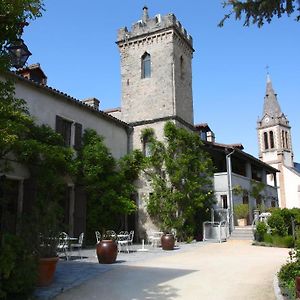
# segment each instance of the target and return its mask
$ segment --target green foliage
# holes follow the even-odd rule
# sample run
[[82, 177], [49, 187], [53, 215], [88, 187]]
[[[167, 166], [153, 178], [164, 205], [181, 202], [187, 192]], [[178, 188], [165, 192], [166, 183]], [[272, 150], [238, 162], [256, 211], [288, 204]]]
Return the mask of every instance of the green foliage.
[[14, 235], [5, 234], [1, 237], [0, 260], [0, 299], [14, 300], [17, 299], [26, 299], [32, 293], [36, 280], [37, 263], [26, 245], [25, 241], [21, 238]]
[[93, 130], [90, 129], [85, 131], [83, 138], [83, 146], [80, 152], [77, 160], [78, 176], [86, 189], [88, 199], [87, 204], [87, 240], [94, 241], [93, 231], [98, 230], [103, 232], [109, 229], [115, 229], [119, 226], [124, 214], [131, 214], [136, 210], [136, 206], [133, 197], [135, 190], [133, 183], [138, 177], [143, 156], [140, 151], [134, 151], [130, 154], [117, 161], [112, 156], [108, 149], [105, 145], [102, 138]]
[[241, 196], [245, 195], [248, 191], [242, 188], [241, 185], [235, 185], [232, 190], [233, 194], [233, 195], [237, 196]]
[[147, 210], [152, 219], [157, 226], [164, 231], [170, 232], [172, 228], [176, 228], [178, 239], [184, 239], [194, 235], [197, 230], [197, 222], [196, 217], [200, 210], [205, 210], [214, 203], [214, 198], [212, 190], [212, 185], [213, 165], [211, 160], [203, 149], [202, 142], [196, 134], [189, 132], [184, 129], [176, 127], [173, 123], [167, 122], [164, 129], [165, 142], [163, 143], [157, 140], [153, 135], [150, 141], [150, 156], [145, 158], [146, 162], [145, 174], [151, 179], [151, 185], [153, 192], [148, 200], [147, 206]]
[[25, 101], [14, 97], [14, 88], [13, 83], [9, 81], [5, 82], [0, 81], [0, 145], [0, 160], [2, 160], [2, 165], [0, 165], [0, 170], [4, 170], [8, 168], [7, 163], [4, 159], [7, 154], [12, 151], [17, 142], [24, 138], [24, 137], [29, 131], [28, 127], [32, 125], [33, 123], [32, 119], [29, 115], [27, 109], [25, 105]]
[[236, 218], [239, 219], [243, 219], [248, 217], [249, 209], [248, 204], [245, 204], [241, 203], [239, 204], [235, 204], [234, 207], [234, 213]]
[[258, 222], [258, 225], [257, 223], [256, 228], [255, 239], [260, 242], [264, 240], [264, 237], [267, 232], [268, 228], [266, 223], [264, 222]]
[[29, 20], [32, 20], [38, 17], [40, 17], [43, 10], [43, 0], [1, 0], [0, 5], [0, 33], [1, 31], [0, 40], [0, 70], [2, 70], [9, 67], [9, 63], [7, 57], [7, 52], [6, 48], [9, 44], [17, 39], [22, 33], [22, 24]]
[[220, 28], [224, 25], [224, 21], [229, 18], [233, 14], [236, 19], [240, 20], [244, 17], [244, 26], [248, 26], [251, 24], [255, 24], [259, 27], [264, 26], [265, 22], [270, 23], [275, 16], [280, 17], [285, 14], [288, 16], [292, 15], [294, 12], [298, 11], [298, 16], [296, 17], [296, 21], [300, 21], [300, 5], [299, 1], [295, 0], [251, 0], [243, 1], [233, 0], [229, 0], [224, 2], [223, 6], [224, 8], [229, 6], [232, 10], [226, 14], [219, 24]]
[[278, 210], [273, 211], [272, 215], [268, 218], [268, 225], [270, 226], [271, 230], [274, 235], [285, 236], [288, 234], [288, 229], [285, 223], [284, 219], [281, 214], [281, 210], [280, 209], [276, 209]]
[[251, 185], [250, 196], [256, 199], [256, 203], [259, 203], [263, 197], [263, 195], [262, 193], [265, 187], [265, 184], [263, 182], [259, 182], [252, 180], [251, 181]]
[[290, 296], [290, 299], [296, 299], [295, 290], [295, 280], [296, 276], [300, 276], [300, 263], [298, 262], [290, 262], [282, 266], [278, 274], [279, 283], [283, 291]]

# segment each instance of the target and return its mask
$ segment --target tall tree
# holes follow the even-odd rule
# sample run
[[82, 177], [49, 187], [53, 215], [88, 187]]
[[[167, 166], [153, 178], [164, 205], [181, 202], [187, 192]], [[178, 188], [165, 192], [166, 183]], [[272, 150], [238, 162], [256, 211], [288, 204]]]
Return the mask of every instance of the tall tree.
[[296, 21], [300, 21], [300, 0], [248, 0], [244, 1], [232, 0], [228, 0], [223, 3], [224, 8], [229, 7], [231, 8], [230, 13], [226, 14], [219, 24], [220, 28], [224, 25], [224, 21], [232, 16], [233, 14], [237, 20], [244, 19], [244, 26], [248, 26], [252, 24], [257, 24], [258, 28], [262, 26], [266, 23], [270, 23], [274, 17], [280, 17], [285, 14], [289, 16], [297, 12]]
[[147, 160], [145, 172], [149, 177], [153, 191], [148, 200], [147, 210], [155, 224], [164, 231], [169, 231], [173, 228], [177, 230], [177, 234], [180, 239], [187, 239], [194, 236], [202, 228], [198, 228], [203, 220], [199, 220], [199, 213], [208, 210], [214, 202], [214, 198], [212, 188], [213, 164], [207, 153], [203, 149], [203, 145], [198, 135], [176, 126], [170, 122], [165, 125], [164, 131], [165, 141], [161, 142], [149, 134], [149, 130], [143, 132], [142, 138], [148, 142], [150, 147], [149, 156], [145, 159]]

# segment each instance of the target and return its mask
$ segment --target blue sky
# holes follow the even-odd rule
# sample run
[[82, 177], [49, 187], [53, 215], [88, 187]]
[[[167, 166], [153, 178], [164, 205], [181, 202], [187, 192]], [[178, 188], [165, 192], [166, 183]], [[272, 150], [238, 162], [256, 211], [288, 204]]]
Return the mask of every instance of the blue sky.
[[48, 77], [48, 85], [58, 89], [78, 99], [93, 97], [100, 99], [101, 110], [120, 106], [120, 65], [118, 49], [115, 43], [118, 28], [126, 26], [130, 28], [132, 24], [141, 18], [143, 5], [148, 5], [150, 17], [159, 14], [174, 13], [193, 38], [195, 51], [193, 61], [193, 90], [195, 123], [208, 123], [215, 133], [217, 143], [243, 143], [245, 151], [257, 157], [258, 151], [256, 128], [257, 119], [262, 113], [266, 82], [266, 66], [268, 65], [273, 85], [283, 112], [287, 115], [292, 127], [293, 147], [296, 162], [300, 162], [300, 122], [299, 118], [300, 82], [300, 23], [294, 22], [293, 17], [276, 19], [259, 30], [256, 26], [242, 27], [242, 21], [228, 20], [223, 28], [216, 27], [225, 12], [222, 6], [222, 0], [150, 0], [124, 0], [120, 1], [78, 0], [69, 1], [45, 0], [45, 10], [43, 17], [32, 22], [24, 31], [23, 37], [33, 55], [29, 59], [29, 64], [39, 62]]

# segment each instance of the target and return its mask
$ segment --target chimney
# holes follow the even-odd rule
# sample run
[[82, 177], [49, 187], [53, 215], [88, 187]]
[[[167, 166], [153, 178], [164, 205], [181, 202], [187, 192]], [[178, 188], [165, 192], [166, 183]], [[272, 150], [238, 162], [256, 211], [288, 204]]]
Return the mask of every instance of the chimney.
[[22, 76], [39, 84], [46, 85], [47, 83], [47, 77], [43, 71], [42, 70], [39, 63], [35, 63], [37, 64], [28, 65], [30, 66], [23, 68], [17, 70], [16, 72], [17, 74]]
[[96, 110], [99, 110], [100, 99], [99, 101], [98, 99], [93, 97], [94, 98], [90, 98], [82, 100], [82, 102], [90, 106]]

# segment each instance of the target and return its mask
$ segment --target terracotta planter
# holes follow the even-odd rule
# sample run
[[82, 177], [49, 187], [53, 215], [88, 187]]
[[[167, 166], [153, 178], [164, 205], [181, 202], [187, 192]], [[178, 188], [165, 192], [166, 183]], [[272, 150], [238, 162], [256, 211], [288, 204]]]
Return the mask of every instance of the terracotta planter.
[[101, 242], [97, 244], [96, 248], [96, 252], [98, 259], [99, 263], [108, 264], [114, 263], [116, 259], [118, 253], [118, 249], [117, 244], [115, 241], [111, 240], [102, 240]]
[[237, 218], [238, 226], [243, 227], [245, 227], [247, 224], [247, 219], [243, 218], [244, 219], [238, 219]]
[[51, 258], [40, 258], [39, 262], [38, 271], [38, 280], [37, 285], [40, 286], [47, 286], [51, 284], [53, 280], [56, 267], [59, 257], [55, 257]]
[[296, 293], [296, 297], [299, 298], [300, 296], [300, 278], [298, 275], [295, 279]]
[[165, 250], [173, 250], [174, 248], [175, 243], [175, 239], [173, 234], [164, 234], [163, 236], [162, 234], [161, 241], [162, 249]]

